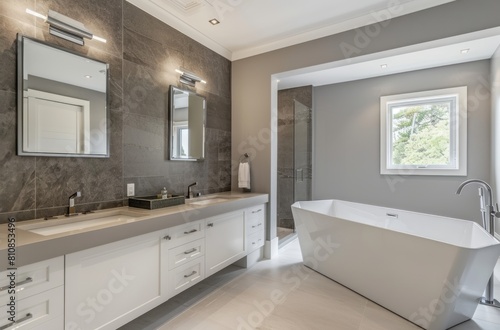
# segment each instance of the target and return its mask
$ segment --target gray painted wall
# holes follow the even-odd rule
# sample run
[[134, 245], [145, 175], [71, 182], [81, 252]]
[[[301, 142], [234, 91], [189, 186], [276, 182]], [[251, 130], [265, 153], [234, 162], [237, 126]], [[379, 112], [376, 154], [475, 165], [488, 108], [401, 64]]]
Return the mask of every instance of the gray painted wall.
[[[69, 195], [76, 191], [82, 191], [82, 197], [75, 200], [77, 212], [126, 205], [126, 183], [136, 183], [136, 195], [157, 194], [164, 185], [171, 193], [184, 193], [189, 183], [199, 181], [198, 189], [205, 193], [229, 190], [231, 185], [231, 95], [230, 82], [231, 62], [123, 0], [98, 1], [94, 0], [25, 0], [1, 0], [0, 6], [0, 113], [0, 222], [5, 222], [10, 215], [22, 220], [65, 213]], [[110, 124], [111, 143], [109, 159], [38, 157], [20, 157], [16, 155], [16, 33], [47, 41], [110, 64], [110, 91], [108, 105], [111, 113]], [[202, 162], [176, 162], [168, 160], [167, 128], [168, 90], [171, 84], [178, 85], [178, 75], [174, 70], [180, 66], [203, 77], [208, 83], [195, 90], [207, 98], [207, 159]], [[86, 45], [82, 47], [48, 34], [48, 25], [24, 12], [27, 7], [46, 14], [49, 8], [82, 22], [94, 33], [107, 39], [107, 44], [86, 40]]]
[[[232, 67], [232, 140], [233, 162], [240, 151], [250, 148], [250, 142], [258, 146], [252, 162], [254, 171], [253, 184], [254, 191], [271, 193], [269, 210], [270, 222], [267, 233], [268, 240], [276, 237], [276, 187], [277, 183], [276, 140], [276, 102], [276, 96], [271, 94], [272, 85], [271, 76], [278, 73], [324, 63], [346, 59], [340, 47], [343, 42], [355, 46], [361, 32], [368, 28], [361, 28], [326, 37], [233, 62]], [[358, 43], [356, 56], [363, 55], [481, 30], [499, 26], [500, 0], [458, 0], [450, 3], [393, 19], [382, 24], [376, 23], [372, 26], [372, 31], [380, 31], [374, 36], [363, 43]]]
[[[461, 182], [467, 179], [476, 178], [489, 181], [490, 175], [490, 103], [489, 92], [490, 60], [474, 62], [337, 84], [318, 87], [314, 88], [315, 120], [314, 138], [315, 144], [313, 194], [313, 199], [339, 199], [459, 218], [481, 220], [477, 188], [468, 186], [460, 197], [454, 193]], [[399, 94], [453, 87], [468, 86], [468, 177], [424, 176], [406, 176], [380, 175], [380, 96]], [[489, 94], [478, 98], [477, 90]]]

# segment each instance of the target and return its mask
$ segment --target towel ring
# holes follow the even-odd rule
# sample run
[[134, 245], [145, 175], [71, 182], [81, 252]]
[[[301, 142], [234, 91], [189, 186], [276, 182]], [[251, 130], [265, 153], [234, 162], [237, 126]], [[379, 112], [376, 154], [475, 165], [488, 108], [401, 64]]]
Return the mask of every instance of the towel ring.
[[240, 163], [247, 162], [249, 162], [249, 157], [248, 153], [244, 153], [246, 154], [241, 155], [239, 161], [240, 159]]

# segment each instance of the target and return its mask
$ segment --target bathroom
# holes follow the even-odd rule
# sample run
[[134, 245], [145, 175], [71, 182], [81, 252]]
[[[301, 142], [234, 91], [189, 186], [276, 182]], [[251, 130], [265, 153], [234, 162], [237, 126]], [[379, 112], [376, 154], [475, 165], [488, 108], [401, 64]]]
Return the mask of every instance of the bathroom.
[[[127, 203], [127, 184], [134, 183], [136, 195], [157, 194], [164, 187], [175, 194], [186, 194], [187, 186], [196, 181], [195, 191], [205, 195], [238, 189], [236, 167], [243, 153], [249, 152], [252, 172], [252, 192], [269, 194], [266, 234], [266, 255], [272, 258], [280, 255], [277, 238], [279, 141], [277, 125], [279, 80], [285, 80], [293, 70], [344, 60], [345, 56], [338, 44], [352, 44], [360, 30], [339, 31], [312, 41], [232, 61], [160, 21], [134, 5], [134, 1], [113, 0], [104, 2], [67, 0], [61, 1], [9, 0], [0, 2], [2, 65], [0, 99], [2, 103], [0, 121], [1, 166], [0, 211], [2, 224], [13, 216], [19, 221], [65, 214], [70, 194], [81, 190], [81, 197], [75, 200], [78, 212], [119, 207]], [[312, 199], [340, 199], [458, 218], [480, 221], [478, 196], [475, 189], [466, 190], [460, 197], [455, 194], [458, 185], [467, 178], [479, 178], [498, 186], [498, 165], [495, 159], [498, 147], [498, 81], [498, 51], [495, 58], [383, 77], [315, 87], [311, 106], [314, 112], [312, 182]], [[16, 155], [16, 37], [18, 33], [52, 43], [110, 64], [109, 107], [111, 117], [110, 158], [20, 157]], [[449, 85], [468, 85], [470, 90], [480, 89], [476, 110], [468, 117], [468, 177], [381, 176], [379, 169], [379, 96], [423, 89], [445, 88]], [[370, 42], [357, 50], [356, 56], [370, 55], [388, 50], [498, 27], [498, 2], [483, 0], [484, 5], [476, 6], [469, 1], [457, 0], [403, 17], [395, 18]], [[206, 159], [202, 162], [178, 162], [168, 160], [167, 124], [168, 90], [170, 85], [181, 87], [175, 69], [186, 68], [207, 80], [207, 84], [196, 84], [195, 92], [207, 98]], [[83, 22], [91, 30], [107, 39], [106, 45], [89, 40], [83, 48], [49, 35], [46, 24], [24, 12], [29, 7], [44, 13], [51, 9]], [[462, 16], [474, 11], [473, 19], [464, 20]], [[446, 17], [446, 30], [441, 27], [441, 17]], [[484, 87], [492, 97], [482, 98]]]

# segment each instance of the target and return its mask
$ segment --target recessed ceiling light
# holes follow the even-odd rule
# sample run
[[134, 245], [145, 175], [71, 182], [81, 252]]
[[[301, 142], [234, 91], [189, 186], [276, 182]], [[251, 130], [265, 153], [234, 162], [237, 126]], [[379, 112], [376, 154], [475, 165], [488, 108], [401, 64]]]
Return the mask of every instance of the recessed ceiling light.
[[85, 75], [85, 78], [90, 79], [93, 77], [90, 75]]
[[387, 64], [384, 64], [380, 65], [381, 69], [385, 69], [389, 66]]
[[213, 25], [216, 25], [220, 23], [220, 21], [215, 18], [212, 19], [208, 21]]
[[463, 49], [459, 52], [461, 52], [461, 54], [466, 54], [471, 50], [469, 49]]

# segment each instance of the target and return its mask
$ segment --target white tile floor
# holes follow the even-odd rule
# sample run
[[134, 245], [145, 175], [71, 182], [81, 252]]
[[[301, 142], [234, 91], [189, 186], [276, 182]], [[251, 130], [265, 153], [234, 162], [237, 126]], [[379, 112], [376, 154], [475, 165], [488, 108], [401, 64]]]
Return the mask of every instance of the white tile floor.
[[[251, 269], [243, 269], [232, 266], [173, 298], [164, 304], [121, 328], [121, 330], [153, 329], [218, 330], [228, 329], [241, 330], [261, 329], [298, 330], [306, 329], [363, 330], [407, 330], [420, 328], [350, 290], [327, 278], [303, 266], [298, 242], [295, 240], [280, 250], [279, 258], [260, 262]], [[480, 305], [473, 319], [452, 328], [452, 330], [500, 330], [500, 310]], [[497, 268], [497, 293], [500, 293], [500, 262]]]

